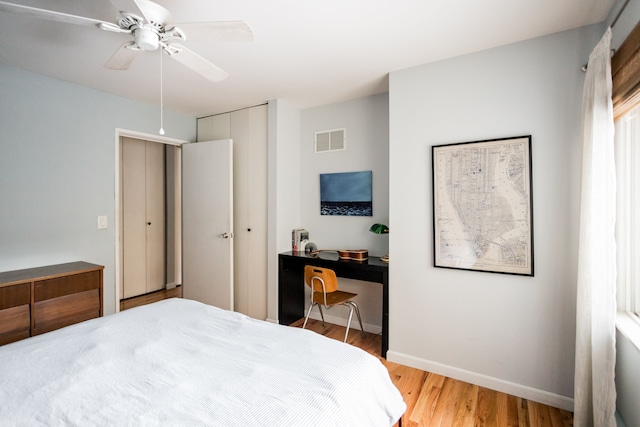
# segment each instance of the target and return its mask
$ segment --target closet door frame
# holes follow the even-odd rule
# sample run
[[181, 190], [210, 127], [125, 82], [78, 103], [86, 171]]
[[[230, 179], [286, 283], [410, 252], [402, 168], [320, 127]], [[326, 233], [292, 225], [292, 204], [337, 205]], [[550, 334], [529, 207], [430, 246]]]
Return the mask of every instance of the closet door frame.
[[[121, 162], [122, 146], [121, 139], [125, 137], [155, 142], [167, 145], [179, 147], [189, 141], [171, 138], [124, 129], [116, 128], [115, 133], [115, 222], [114, 230], [115, 248], [115, 293], [115, 312], [120, 312], [120, 305], [122, 281], [122, 202], [121, 185], [122, 167]], [[174, 263], [174, 281], [167, 284], [168, 289], [182, 282], [182, 243], [181, 226], [182, 221], [181, 214], [181, 150], [175, 150], [175, 155], [173, 159], [174, 191], [174, 209], [173, 218], [175, 233], [173, 237], [174, 242], [172, 246]]]

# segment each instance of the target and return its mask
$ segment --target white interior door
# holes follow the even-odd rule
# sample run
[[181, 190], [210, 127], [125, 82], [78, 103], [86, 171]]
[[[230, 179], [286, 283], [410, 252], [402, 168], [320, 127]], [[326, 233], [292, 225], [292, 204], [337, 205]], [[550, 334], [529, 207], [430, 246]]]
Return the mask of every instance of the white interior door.
[[233, 177], [232, 139], [225, 140], [201, 142], [182, 145], [182, 223], [183, 243], [182, 247], [183, 261], [183, 297], [233, 311]]

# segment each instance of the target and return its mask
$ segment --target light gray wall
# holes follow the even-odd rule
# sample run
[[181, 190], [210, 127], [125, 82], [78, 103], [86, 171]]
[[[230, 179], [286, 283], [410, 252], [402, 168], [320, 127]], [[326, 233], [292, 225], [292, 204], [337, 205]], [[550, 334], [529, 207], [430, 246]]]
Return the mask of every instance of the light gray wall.
[[[388, 235], [376, 235], [368, 231], [373, 223], [388, 224], [389, 216], [389, 162], [388, 93], [376, 95], [302, 110], [299, 144], [300, 148], [301, 226], [309, 231], [311, 240], [321, 249], [368, 249], [370, 255], [382, 256], [388, 253]], [[320, 192], [319, 175], [324, 173], [351, 172], [372, 171], [372, 192], [373, 216], [369, 217], [320, 215]], [[358, 294], [355, 300], [359, 305], [366, 331], [378, 333], [381, 329], [382, 315], [381, 305], [382, 287], [376, 284], [340, 278], [340, 288]], [[346, 128], [346, 150], [321, 153], [314, 153], [314, 132]], [[327, 320], [332, 323], [346, 325], [348, 310], [335, 309], [328, 314]]]
[[[387, 254], [388, 249], [387, 236], [379, 236], [367, 231], [373, 223], [388, 223], [388, 187], [389, 183], [388, 166], [389, 141], [388, 112], [388, 93], [376, 95], [302, 110], [301, 119], [300, 152], [302, 197], [302, 226], [310, 232], [310, 240], [321, 248], [350, 249], [367, 248], [370, 254], [379, 256]], [[320, 215], [320, 192], [319, 175], [325, 173], [350, 172], [357, 171], [372, 171], [373, 191], [373, 217]], [[331, 130], [338, 128], [346, 128], [346, 150], [321, 153], [314, 153], [314, 134], [318, 131]]]
[[[115, 311], [115, 280], [114, 275], [115, 253], [115, 179], [116, 127], [156, 135], [159, 128], [159, 107], [122, 98], [6, 66], [0, 65], [0, 239], [0, 271], [5, 271], [79, 260], [104, 265], [104, 307], [107, 314]], [[186, 140], [195, 140], [196, 117], [164, 111], [166, 136]], [[108, 230], [97, 230], [97, 218], [100, 214], [108, 217]]]
[[[575, 285], [577, 273], [577, 235], [579, 218], [581, 101], [584, 76], [581, 67], [604, 31], [603, 26], [591, 26], [392, 73], [390, 77], [390, 264], [390, 348], [389, 359], [572, 410], [575, 331]], [[532, 134], [535, 277], [528, 277], [433, 268], [431, 147], [436, 145], [515, 136]]]
[[616, 336], [616, 345], [617, 349], [616, 360], [616, 375], [617, 409], [626, 426], [640, 426], [640, 410], [639, 406], [640, 392], [640, 350], [637, 346], [630, 338], [618, 330]]
[[612, 48], [617, 50], [628, 35], [638, 23], [640, 16], [640, 0], [616, 0], [616, 1], [610, 12], [608, 18], [604, 21], [609, 24], [613, 24], [616, 17], [619, 17], [612, 29], [612, 39], [611, 44]]
[[270, 100], [268, 106], [268, 185], [269, 189], [268, 200], [268, 225], [269, 233], [267, 238], [268, 256], [267, 272], [268, 278], [268, 294], [267, 321], [278, 322], [278, 263], [277, 254], [291, 250], [291, 230], [300, 226], [300, 197], [301, 193], [300, 178], [300, 149], [299, 145], [300, 125], [300, 110], [294, 106], [283, 100]]

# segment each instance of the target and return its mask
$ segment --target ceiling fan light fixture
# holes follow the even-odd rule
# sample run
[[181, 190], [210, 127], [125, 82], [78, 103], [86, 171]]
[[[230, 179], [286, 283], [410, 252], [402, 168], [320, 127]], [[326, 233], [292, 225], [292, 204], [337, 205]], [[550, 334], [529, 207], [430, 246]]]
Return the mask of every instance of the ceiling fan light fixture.
[[139, 48], [145, 51], [153, 51], [159, 48], [159, 37], [157, 33], [150, 29], [142, 27], [137, 27], [134, 31], [135, 42]]

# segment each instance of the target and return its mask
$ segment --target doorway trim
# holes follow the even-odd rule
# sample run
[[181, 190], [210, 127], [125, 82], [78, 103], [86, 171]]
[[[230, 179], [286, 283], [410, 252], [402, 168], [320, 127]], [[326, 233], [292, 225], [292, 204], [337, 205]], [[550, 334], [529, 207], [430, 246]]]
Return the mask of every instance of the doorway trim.
[[[122, 214], [121, 187], [121, 138], [126, 137], [137, 139], [150, 141], [179, 147], [189, 141], [120, 128], [115, 128], [115, 216], [114, 220], [115, 260], [115, 293], [115, 313], [120, 311], [120, 295], [122, 267], [121, 263], [122, 243], [121, 235], [122, 229], [121, 218]], [[176, 282], [181, 282], [182, 274], [181, 268], [182, 264], [181, 207], [180, 203], [181, 197], [181, 153], [179, 149], [174, 159], [174, 169], [176, 198], [175, 215], [176, 232], [175, 239], [175, 272]]]

